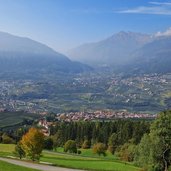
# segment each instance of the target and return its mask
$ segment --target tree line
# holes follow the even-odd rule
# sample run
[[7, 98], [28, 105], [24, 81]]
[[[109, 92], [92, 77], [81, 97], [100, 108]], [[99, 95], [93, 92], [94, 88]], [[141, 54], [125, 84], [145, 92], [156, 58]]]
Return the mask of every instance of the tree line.
[[87, 141], [87, 145], [88, 143], [90, 148], [92, 146], [96, 143], [100, 142], [108, 146], [111, 136], [115, 136], [116, 145], [121, 145], [127, 142], [131, 139], [137, 144], [139, 143], [144, 133], [149, 133], [150, 123], [151, 122], [143, 120], [142, 121], [126, 120], [115, 120], [117, 121], [102, 122], [96, 121], [98, 122], [57, 122], [56, 125], [51, 127], [50, 130], [52, 137], [53, 135], [54, 144], [54, 148], [59, 147], [64, 145], [66, 141], [71, 139], [76, 141], [78, 147], [80, 147], [84, 146], [84, 142]]

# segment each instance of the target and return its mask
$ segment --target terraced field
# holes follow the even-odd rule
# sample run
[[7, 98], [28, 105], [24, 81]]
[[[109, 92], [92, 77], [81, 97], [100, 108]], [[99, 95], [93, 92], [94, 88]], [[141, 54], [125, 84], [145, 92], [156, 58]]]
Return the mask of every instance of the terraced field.
[[0, 112], [0, 128], [14, 127], [24, 124], [25, 121], [29, 121], [39, 118], [39, 115], [35, 114], [26, 113], [22, 112]]

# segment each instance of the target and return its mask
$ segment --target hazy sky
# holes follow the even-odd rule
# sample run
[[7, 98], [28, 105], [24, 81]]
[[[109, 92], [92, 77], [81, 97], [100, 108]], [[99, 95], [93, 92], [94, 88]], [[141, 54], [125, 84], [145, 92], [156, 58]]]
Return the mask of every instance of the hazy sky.
[[0, 0], [0, 31], [8, 32], [17, 35], [28, 37], [46, 44], [58, 51], [63, 52], [69, 49], [86, 42], [97, 41], [107, 37], [122, 30], [125, 31], [132, 31], [149, 33], [153, 33], [159, 31], [163, 31], [171, 27], [171, 0], [160, 0], [156, 1], [142, 0]]

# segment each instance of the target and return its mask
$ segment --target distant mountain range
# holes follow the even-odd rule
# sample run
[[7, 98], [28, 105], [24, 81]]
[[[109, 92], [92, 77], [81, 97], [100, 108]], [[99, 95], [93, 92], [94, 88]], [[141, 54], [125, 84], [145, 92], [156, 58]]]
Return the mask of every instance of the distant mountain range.
[[71, 59], [79, 61], [95, 67], [104, 67], [104, 66], [116, 68], [116, 67], [120, 66], [121, 69], [118, 71], [124, 71], [132, 73], [134, 72], [139, 73], [153, 73], [155, 72], [160, 73], [164, 73], [171, 72], [171, 35], [162, 35], [158, 36], [139, 33], [129, 32], [120, 32], [108, 38], [99, 42], [86, 44], [74, 49], [70, 50], [68, 53], [68, 55]]
[[136, 50], [141, 47], [145, 44], [151, 41], [151, 36], [147, 34], [136, 33], [132, 32], [124, 32], [122, 31], [106, 39], [99, 42], [86, 44], [82, 45], [81, 46], [71, 50], [67, 53], [70, 58], [93, 66], [114, 66], [126, 63], [132, 59], [132, 53]]
[[15, 36], [4, 32], [0, 32], [0, 76], [4, 75], [4, 76], [12, 74], [15, 75], [30, 75], [31, 77], [36, 75], [66, 73], [79, 73], [87, 71], [92, 71], [92, 67], [96, 68], [103, 67], [117, 68], [118, 72], [135, 73], [166, 73], [171, 72], [171, 35], [151, 35], [139, 33], [129, 32], [120, 32], [106, 39], [99, 42], [86, 44], [79, 47], [68, 52], [68, 56], [74, 61], [72, 61], [66, 56], [55, 51], [49, 47], [43, 44], [27, 38]]
[[31, 72], [32, 74], [53, 73], [63, 72], [66, 73], [77, 73], [85, 71], [90, 71], [91, 67], [88, 66], [79, 62], [74, 62], [69, 59], [64, 55], [61, 54], [57, 52], [45, 45], [41, 43], [35, 41], [28, 38], [20, 37], [9, 34], [8, 33], [0, 32], [0, 70], [1, 74], [4, 73], [26, 73]]
[[151, 42], [146, 44], [142, 47], [133, 53], [134, 60], [131, 60], [126, 66], [125, 64], [125, 69], [127, 69], [127, 73], [129, 71], [131, 71], [131, 73], [170, 73], [171, 71], [171, 36], [160, 36], [162, 37], [157, 37], [152, 41]]

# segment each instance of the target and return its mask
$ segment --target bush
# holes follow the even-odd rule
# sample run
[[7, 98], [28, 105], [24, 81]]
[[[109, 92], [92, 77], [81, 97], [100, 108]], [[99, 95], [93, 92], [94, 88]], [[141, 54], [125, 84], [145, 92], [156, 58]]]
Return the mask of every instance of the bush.
[[122, 160], [130, 162], [134, 161], [134, 159], [136, 151], [137, 146], [136, 145], [129, 142], [130, 143], [126, 143], [119, 148], [121, 149], [118, 149], [118, 153], [117, 154], [120, 158]]
[[64, 148], [64, 152], [68, 152], [69, 150], [69, 153], [77, 153], [77, 151], [76, 142], [73, 140], [69, 140], [65, 143]]
[[105, 158], [106, 154], [106, 145], [102, 143], [98, 143], [94, 145], [93, 148], [93, 153], [98, 154], [100, 157], [101, 153]]
[[82, 148], [85, 149], [89, 149], [91, 145], [90, 141], [86, 140], [85, 140], [82, 145]]
[[12, 138], [5, 134], [3, 134], [2, 139], [2, 143], [5, 144], [10, 144], [14, 143], [14, 140]]

